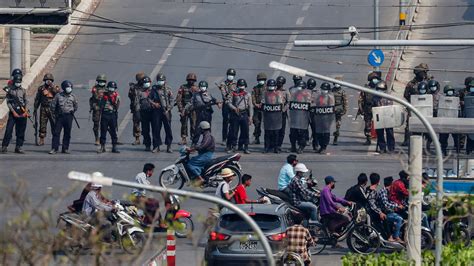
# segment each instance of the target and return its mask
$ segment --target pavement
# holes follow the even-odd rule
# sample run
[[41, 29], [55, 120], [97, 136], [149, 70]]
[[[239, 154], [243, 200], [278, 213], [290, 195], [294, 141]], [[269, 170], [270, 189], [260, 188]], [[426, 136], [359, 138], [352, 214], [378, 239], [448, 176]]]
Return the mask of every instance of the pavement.
[[[0, 156], [0, 180], [7, 185], [12, 185], [22, 178], [29, 183], [28, 196], [35, 201], [49, 191], [64, 190], [73, 185], [66, 177], [70, 170], [89, 172], [101, 171], [106, 175], [126, 180], [132, 180], [146, 162], [155, 163], [157, 171], [174, 162], [178, 154], [152, 154], [143, 151], [144, 147], [130, 145], [133, 139], [130, 116], [127, 111], [129, 103], [127, 96], [128, 83], [134, 80], [135, 73], [140, 71], [155, 74], [161, 71], [165, 73], [169, 84], [175, 93], [188, 72], [197, 72], [198, 80], [205, 79], [211, 84], [223, 79], [227, 68], [232, 67], [237, 70], [237, 76], [247, 79], [249, 86], [254, 86], [256, 73], [263, 71], [270, 77], [279, 74], [268, 68], [268, 63], [273, 60], [294, 65], [327, 75], [344, 75], [344, 80], [358, 84], [365, 84], [367, 74], [371, 69], [366, 60], [370, 48], [341, 48], [337, 49], [315, 48], [296, 48], [291, 45], [292, 39], [342, 39], [342, 30], [328, 30], [324, 31], [338, 34], [316, 35], [304, 35], [296, 29], [275, 32], [271, 35], [247, 35], [258, 27], [346, 27], [350, 25], [370, 27], [373, 23], [371, 6], [374, 1], [364, 0], [356, 5], [349, 5], [347, 1], [331, 1], [331, 5], [325, 2], [295, 1], [291, 3], [282, 0], [270, 1], [234, 1], [227, 3], [196, 3], [144, 0], [138, 6], [135, 1], [103, 0], [96, 10], [95, 14], [122, 21], [140, 22], [144, 25], [154, 24], [196, 27], [243, 27], [243, 31], [232, 30], [232, 39], [217, 39], [209, 34], [188, 34], [184, 36], [217, 43], [222, 47], [161, 34], [106, 29], [93, 26], [83, 26], [73, 41], [60, 58], [52, 71], [58, 81], [70, 79], [75, 85], [74, 93], [81, 99], [77, 116], [82, 129], [73, 126], [71, 150], [71, 155], [48, 155], [51, 135], [49, 131], [45, 147], [34, 147], [33, 129], [29, 123], [25, 148], [27, 154], [21, 156], [11, 153], [15, 143], [10, 143], [10, 153]], [[397, 154], [383, 155], [375, 154], [375, 146], [363, 146], [363, 119], [354, 120], [357, 109], [357, 92], [346, 88], [349, 98], [348, 114], [343, 120], [339, 146], [329, 146], [327, 155], [318, 155], [308, 151], [298, 159], [312, 169], [321, 184], [325, 175], [334, 175], [338, 181], [335, 191], [337, 195], [343, 195], [346, 189], [355, 183], [359, 172], [378, 172], [382, 177], [390, 175], [394, 176], [407, 165], [406, 149], [397, 146]], [[98, 73], [105, 73], [109, 80], [117, 81], [122, 98], [122, 107], [119, 113], [119, 127], [120, 139], [125, 145], [119, 146], [121, 154], [108, 153], [96, 155], [91, 123], [88, 119], [88, 109], [89, 88]], [[256, 198], [255, 187], [276, 187], [276, 178], [287, 154], [261, 154], [264, 145], [251, 145], [252, 154], [242, 156], [241, 162], [245, 172], [253, 175], [253, 183], [249, 193], [250, 197]], [[181, 206], [192, 212], [196, 228], [192, 239], [180, 239], [177, 243], [177, 265], [201, 265], [203, 249], [199, 244], [205, 241], [202, 224], [210, 204], [188, 200]], [[425, 48], [421, 53], [431, 66], [449, 71], [453, 69], [474, 69], [469, 49], [452, 52], [437, 52], [434, 56]], [[450, 21], [471, 21], [473, 16], [472, 7], [453, 7], [441, 11], [437, 9], [429, 11], [430, 23], [444, 23]], [[339, 259], [347, 250], [327, 250], [313, 259], [314, 265], [340, 265]], [[398, 25], [398, 8], [386, 5], [381, 8], [381, 26]], [[472, 36], [472, 27], [462, 26], [453, 31], [448, 28], [435, 29], [440, 36], [458, 37]], [[213, 118], [213, 131], [217, 141], [221, 139], [221, 111], [216, 109]], [[174, 136], [173, 148], [177, 151], [179, 138], [179, 117], [174, 109], [172, 125]], [[116, 187], [104, 188], [110, 198], [122, 198], [129, 190]], [[463, 74], [439, 71], [434, 73], [460, 83]], [[406, 67], [412, 67], [420, 57], [413, 47], [412, 54], [406, 54]], [[77, 189], [74, 194], [64, 198], [64, 208], [81, 193]], [[9, 209], [1, 219], [7, 219], [19, 212]], [[397, 32], [383, 32], [380, 38], [393, 38]], [[216, 156], [222, 155], [224, 147], [218, 145]], [[210, 92], [216, 96], [220, 95], [216, 88], [211, 87]], [[273, 55], [251, 52], [247, 49], [255, 49]], [[290, 85], [292, 76], [282, 73]], [[464, 0], [454, 0], [452, 5], [463, 4]], [[397, 145], [403, 140], [401, 135], [396, 135]], [[364, 33], [363, 38], [372, 38], [372, 33]], [[281, 53], [302, 59], [281, 57]], [[227, 46], [237, 46], [248, 50], [238, 50]], [[151, 182], [157, 183], [157, 172]], [[284, 148], [290, 146], [286, 137]], [[387, 61], [381, 69], [387, 69]], [[458, 30], [464, 31], [459, 36]]]

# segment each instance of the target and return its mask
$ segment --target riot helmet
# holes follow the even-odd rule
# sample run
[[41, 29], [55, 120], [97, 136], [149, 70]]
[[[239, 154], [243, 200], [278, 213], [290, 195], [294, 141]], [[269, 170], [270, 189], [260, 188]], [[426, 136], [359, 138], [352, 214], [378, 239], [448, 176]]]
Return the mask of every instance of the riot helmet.
[[46, 80], [54, 81], [54, 79], [53, 74], [49, 73], [46, 73], [43, 78], [43, 81], [48, 81]]
[[428, 83], [423, 81], [419, 83], [417, 89], [418, 89], [418, 93], [421, 95], [423, 95], [427, 93], [428, 89]]
[[65, 80], [61, 83], [61, 87], [63, 91], [67, 94], [70, 94], [72, 92], [73, 88], [73, 84], [69, 80]]
[[21, 87], [22, 79], [22, 75], [18, 74], [17, 74], [13, 76], [13, 83], [14, 87], [18, 88]]
[[469, 76], [465, 78], [464, 83], [465, 87], [468, 88], [471, 81], [474, 80], [474, 77], [470, 76]]
[[445, 95], [450, 96], [454, 96], [455, 92], [454, 86], [453, 88], [451, 85], [447, 85], [443, 88], [443, 93], [444, 91]]
[[379, 71], [373, 71], [369, 73], [367, 78], [370, 87], [374, 88], [377, 83], [380, 82], [381, 78], [381, 72]]
[[267, 80], [266, 85], [267, 85], [267, 89], [270, 91], [274, 91], [276, 87], [277, 83], [276, 80], [272, 79], [268, 79], [270, 80]]
[[166, 76], [162, 73], [158, 73], [156, 77], [158, 87], [159, 86], [163, 86], [165, 84], [166, 80]]
[[231, 68], [229, 68], [226, 73], [227, 77], [228, 82], [229, 81], [233, 81], [236, 75], [236, 73], [235, 69]]
[[308, 88], [307, 87], [307, 85], [305, 81], [301, 80], [297, 83], [297, 86], [296, 86], [299, 90], [304, 89]]
[[114, 81], [109, 81], [107, 84], [106, 91], [111, 92], [115, 92], [117, 89], [117, 83]]
[[280, 87], [284, 85], [286, 82], [286, 78], [282, 76], [278, 76], [276, 80], [277, 84], [277, 86], [281, 86]]
[[328, 92], [331, 88], [330, 84], [326, 82], [325, 82], [321, 84], [320, 89], [324, 92]]
[[307, 88], [310, 90], [314, 90], [316, 88], [317, 84], [316, 80], [312, 78], [310, 78], [309, 80], [308, 78], [307, 84]]
[[440, 85], [438, 81], [434, 80], [430, 80], [429, 82], [428, 80], [428, 87], [430, 92], [433, 93], [437, 92], [440, 88]]
[[140, 82], [145, 90], [146, 89], [147, 89], [151, 87], [151, 79], [147, 76], [145, 76]]
[[237, 82], [237, 86], [239, 90], [243, 90], [247, 87], [247, 83], [246, 83], [245, 79], [239, 79]]
[[297, 75], [293, 75], [293, 77], [294, 85], [297, 86], [298, 82], [302, 80], [302, 77]]
[[207, 91], [208, 85], [209, 84], [205, 81], [200, 81], [199, 83], [199, 87], [202, 92], [203, 92]]
[[17, 68], [13, 70], [11, 74], [12, 79], [15, 75], [19, 75], [23, 76], [22, 70]]

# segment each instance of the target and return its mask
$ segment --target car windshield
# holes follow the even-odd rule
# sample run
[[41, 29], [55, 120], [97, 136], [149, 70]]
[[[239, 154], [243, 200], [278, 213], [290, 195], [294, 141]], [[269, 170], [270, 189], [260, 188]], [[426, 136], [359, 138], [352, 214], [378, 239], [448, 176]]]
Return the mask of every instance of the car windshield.
[[[227, 214], [222, 217], [220, 223], [220, 227], [230, 231], [237, 232], [249, 232], [253, 231], [249, 224], [242, 219], [241, 217], [236, 214]], [[267, 231], [276, 229], [281, 227], [281, 221], [279, 217], [275, 215], [263, 214], [257, 214], [251, 216], [253, 219], [263, 231]]]

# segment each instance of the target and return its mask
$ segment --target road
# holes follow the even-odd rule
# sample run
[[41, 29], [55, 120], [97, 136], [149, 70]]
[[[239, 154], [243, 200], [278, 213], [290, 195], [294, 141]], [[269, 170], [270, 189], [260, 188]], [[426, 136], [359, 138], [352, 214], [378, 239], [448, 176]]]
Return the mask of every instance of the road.
[[[171, 155], [163, 153], [154, 154], [143, 152], [144, 147], [128, 145], [133, 141], [130, 117], [127, 112], [129, 102], [127, 96], [128, 82], [133, 81], [135, 73], [140, 71], [155, 74], [161, 71], [166, 74], [169, 85], [176, 91], [188, 72], [197, 72], [198, 80], [205, 79], [211, 84], [222, 80], [228, 67], [236, 68], [238, 76], [246, 79], [253, 86], [256, 74], [262, 71], [273, 77], [279, 74], [268, 68], [268, 63], [273, 60], [295, 65], [328, 75], [344, 75], [344, 80], [358, 84], [365, 84], [367, 73], [372, 69], [365, 63], [369, 48], [359, 49], [293, 48], [290, 42], [295, 39], [318, 38], [342, 39], [342, 30], [327, 30], [323, 32], [340, 33], [329, 35], [305, 35], [297, 29], [281, 31], [285, 35], [248, 35], [257, 27], [347, 27], [351, 25], [369, 28], [372, 24], [372, 1], [362, 0], [355, 6], [341, 0], [328, 2], [292, 1], [290, 5], [285, 1], [235, 1], [225, 4], [209, 4], [145, 0], [139, 1], [102, 1], [95, 13], [104, 17], [124, 21], [194, 27], [240, 27], [246, 30], [233, 33], [233, 41], [200, 34], [186, 34], [185, 36], [215, 43], [225, 47], [221, 47], [162, 34], [133, 32], [120, 34], [117, 30], [84, 26], [52, 70], [58, 82], [67, 78], [77, 85], [74, 93], [80, 98], [80, 107], [77, 116], [81, 127], [80, 131], [74, 127], [70, 155], [48, 155], [50, 138], [44, 147], [34, 147], [33, 129], [29, 126], [27, 133], [26, 154], [21, 156], [11, 153], [0, 156], [1, 179], [4, 184], [13, 185], [20, 177], [29, 183], [28, 196], [35, 201], [48, 191], [65, 190], [73, 184], [65, 177], [70, 170], [89, 172], [99, 171], [109, 176], [130, 180], [140, 171], [144, 163], [153, 162], [158, 170], [172, 163], [177, 156], [176, 152]], [[348, 116], [344, 118], [339, 146], [330, 146], [326, 156], [315, 154], [309, 151], [299, 157], [300, 161], [306, 163], [313, 171], [321, 182], [326, 175], [334, 175], [338, 181], [335, 194], [342, 195], [348, 187], [354, 183], [359, 172], [378, 172], [382, 176], [395, 175], [406, 165], [407, 157], [403, 148], [397, 147], [398, 154], [380, 156], [375, 153], [375, 146], [363, 146], [363, 123], [361, 119], [354, 121], [357, 104], [357, 92], [348, 89], [349, 107]], [[119, 115], [120, 141], [126, 144], [120, 147], [121, 154], [108, 153], [97, 155], [93, 144], [92, 123], [88, 121], [88, 89], [98, 73], [105, 73], [109, 80], [117, 80], [123, 103]], [[277, 174], [287, 154], [261, 154], [264, 145], [251, 145], [252, 154], [243, 156], [241, 160], [244, 171], [253, 175], [253, 187], [275, 187]], [[200, 264], [203, 249], [195, 246], [204, 240], [198, 234], [201, 230], [201, 222], [211, 205], [189, 200], [182, 205], [193, 213], [197, 228], [195, 238], [178, 241], [177, 253], [178, 265]], [[314, 257], [315, 265], [338, 265], [339, 259], [347, 250], [331, 250]], [[381, 26], [397, 25], [398, 8], [385, 5], [381, 10]], [[451, 8], [452, 16], [448, 18], [454, 21], [472, 20], [472, 8], [459, 8]], [[217, 140], [221, 139], [220, 133], [221, 119], [220, 110], [215, 111], [213, 121], [213, 130]], [[105, 189], [112, 198], [122, 198], [129, 190], [114, 187]], [[174, 109], [172, 126], [174, 134], [174, 144], [179, 140], [179, 117]], [[435, 12], [430, 18], [436, 23], [447, 22], [447, 17]], [[444, 68], [456, 68], [455, 61], [448, 67], [443, 65], [444, 60], [433, 58], [429, 65], [439, 63]], [[228, 45], [260, 50], [260, 53], [229, 48]], [[66, 197], [63, 207], [77, 197], [79, 190], [75, 194]], [[463, 61], [459, 68], [474, 69], [471, 62]], [[469, 50], [457, 51], [460, 57], [469, 58]], [[395, 32], [382, 32], [381, 38], [394, 37]], [[216, 96], [220, 95], [215, 87], [211, 87], [210, 92]], [[225, 147], [219, 146], [216, 155], [221, 155]], [[290, 84], [292, 76], [282, 73]], [[12, 209], [4, 218], [18, 213]], [[372, 38], [372, 33], [364, 33], [363, 38]], [[305, 59], [280, 57], [281, 54]], [[256, 198], [255, 191], [250, 190], [249, 195]], [[450, 29], [440, 29], [448, 34]], [[284, 145], [288, 149], [288, 138]]]

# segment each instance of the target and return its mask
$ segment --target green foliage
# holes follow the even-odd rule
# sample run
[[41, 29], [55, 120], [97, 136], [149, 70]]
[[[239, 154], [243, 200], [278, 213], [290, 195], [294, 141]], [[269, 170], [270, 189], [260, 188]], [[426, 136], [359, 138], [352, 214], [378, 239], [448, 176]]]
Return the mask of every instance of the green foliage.
[[[349, 253], [341, 258], [342, 266], [411, 266], [415, 264], [409, 261], [406, 252], [395, 252], [390, 254], [383, 253], [379, 254], [362, 255]], [[459, 244], [455, 245], [451, 244], [443, 247], [442, 260], [441, 264], [444, 266], [472, 266], [474, 261], [474, 244], [467, 247]], [[422, 255], [422, 265], [427, 266], [435, 265], [435, 257], [433, 251], [425, 251]]]

